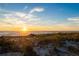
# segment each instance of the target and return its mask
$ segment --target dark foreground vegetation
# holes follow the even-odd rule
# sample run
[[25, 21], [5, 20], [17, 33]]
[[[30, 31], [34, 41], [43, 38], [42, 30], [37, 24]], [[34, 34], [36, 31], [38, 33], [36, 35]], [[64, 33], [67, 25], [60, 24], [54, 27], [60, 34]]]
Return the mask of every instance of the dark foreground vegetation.
[[79, 33], [54, 33], [50, 34], [31, 34], [27, 36], [1, 36], [0, 39], [0, 56], [79, 56]]

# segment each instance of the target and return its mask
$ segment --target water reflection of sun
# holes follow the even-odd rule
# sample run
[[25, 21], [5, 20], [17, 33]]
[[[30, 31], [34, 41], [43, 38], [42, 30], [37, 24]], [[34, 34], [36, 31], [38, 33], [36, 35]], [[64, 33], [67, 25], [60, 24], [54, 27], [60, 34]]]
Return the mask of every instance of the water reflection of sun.
[[20, 31], [20, 35], [23, 36], [25, 36], [29, 34], [29, 31], [27, 27], [22, 27]]

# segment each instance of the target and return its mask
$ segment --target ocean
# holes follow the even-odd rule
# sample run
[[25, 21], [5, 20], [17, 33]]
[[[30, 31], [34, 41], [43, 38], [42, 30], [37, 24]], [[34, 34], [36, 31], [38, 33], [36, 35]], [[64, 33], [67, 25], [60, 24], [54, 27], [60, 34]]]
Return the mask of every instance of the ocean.
[[[79, 31], [29, 31], [30, 34], [46, 34], [59, 33], [79, 33]], [[0, 31], [0, 36], [19, 36], [23, 33], [21, 33], [17, 31]], [[26, 33], [27, 35], [27, 32]]]

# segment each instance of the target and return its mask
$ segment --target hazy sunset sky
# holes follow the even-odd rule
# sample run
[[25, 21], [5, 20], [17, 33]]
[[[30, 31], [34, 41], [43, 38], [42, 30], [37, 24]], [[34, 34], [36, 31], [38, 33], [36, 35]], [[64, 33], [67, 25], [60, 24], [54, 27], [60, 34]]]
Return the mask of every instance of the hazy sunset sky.
[[65, 3], [67, 4], [62, 3], [64, 4], [60, 4], [52, 3], [53, 4], [49, 3], [42, 3], [44, 4], [38, 3], [37, 4], [35, 3], [36, 4], [30, 3], [24, 3], [10, 4], [4, 3], [6, 4], [0, 4], [0, 30], [3, 31], [1, 30], [8, 31], [6, 30], [10, 31], [14, 31], [13, 30], [17, 31], [23, 28], [24, 27], [28, 29], [29, 30], [34, 31], [38, 30], [37, 31], [39, 30], [40, 31], [44, 30], [42, 31], [46, 30], [45, 31], [47, 30], [50, 31], [54, 30], [52, 31], [74, 31], [72, 30], [78, 31], [79, 29], [79, 4], [75, 3], [77, 4], [72, 3], [74, 4], [69, 3], [71, 4], [69, 4]]

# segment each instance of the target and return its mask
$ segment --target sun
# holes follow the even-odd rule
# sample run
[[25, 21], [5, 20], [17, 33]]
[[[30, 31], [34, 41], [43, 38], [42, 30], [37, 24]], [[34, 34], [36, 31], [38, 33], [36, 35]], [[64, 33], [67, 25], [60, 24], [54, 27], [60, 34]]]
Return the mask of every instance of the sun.
[[23, 36], [24, 36], [28, 35], [29, 31], [27, 27], [22, 27], [20, 31], [20, 35]]
[[28, 28], [27, 27], [24, 27], [20, 30], [24, 32], [28, 31]]

